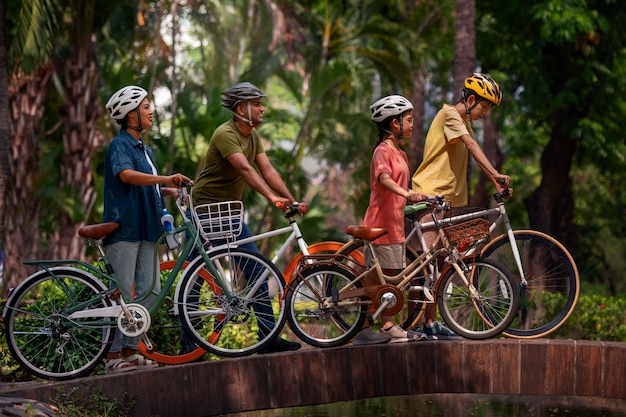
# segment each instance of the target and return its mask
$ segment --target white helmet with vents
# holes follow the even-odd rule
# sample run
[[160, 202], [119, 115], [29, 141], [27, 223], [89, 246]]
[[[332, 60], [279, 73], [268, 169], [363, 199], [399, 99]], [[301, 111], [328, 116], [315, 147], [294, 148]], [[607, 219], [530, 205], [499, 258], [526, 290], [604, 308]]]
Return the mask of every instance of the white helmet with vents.
[[413, 106], [409, 100], [402, 96], [398, 95], [391, 95], [382, 98], [373, 103], [370, 107], [371, 115], [371, 120], [376, 123], [379, 123], [392, 116], [398, 116], [409, 110], [413, 110]]
[[127, 86], [122, 88], [112, 95], [106, 104], [106, 107], [113, 119], [120, 121], [124, 119], [129, 112], [137, 108], [148, 93], [145, 89], [137, 86]]

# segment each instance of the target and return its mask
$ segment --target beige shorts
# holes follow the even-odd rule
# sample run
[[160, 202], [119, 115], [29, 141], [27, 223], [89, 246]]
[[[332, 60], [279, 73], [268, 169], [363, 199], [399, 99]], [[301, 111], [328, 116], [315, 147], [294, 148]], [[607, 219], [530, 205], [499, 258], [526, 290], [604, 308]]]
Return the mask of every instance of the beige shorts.
[[[382, 269], [402, 269], [406, 267], [405, 254], [405, 243], [399, 243], [395, 244], [388, 244], [374, 245], [374, 252]], [[372, 255], [370, 252], [369, 247], [365, 247], [365, 265], [371, 265], [372, 259]]]

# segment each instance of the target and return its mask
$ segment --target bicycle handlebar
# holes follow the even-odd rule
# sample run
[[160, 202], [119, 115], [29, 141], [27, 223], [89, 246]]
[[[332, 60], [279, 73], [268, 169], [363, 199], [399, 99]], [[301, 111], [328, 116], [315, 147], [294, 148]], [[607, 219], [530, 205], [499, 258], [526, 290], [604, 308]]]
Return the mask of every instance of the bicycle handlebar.
[[[293, 202], [289, 204], [285, 213], [285, 217], [289, 219], [300, 213], [300, 203], [298, 202]], [[277, 208], [282, 209], [284, 206], [282, 202], [276, 202], [275, 205]]]

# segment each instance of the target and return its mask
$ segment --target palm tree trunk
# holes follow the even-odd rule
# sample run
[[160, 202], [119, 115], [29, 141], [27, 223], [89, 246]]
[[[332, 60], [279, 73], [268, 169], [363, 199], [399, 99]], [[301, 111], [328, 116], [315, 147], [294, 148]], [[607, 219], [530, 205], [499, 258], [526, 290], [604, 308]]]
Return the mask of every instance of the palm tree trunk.
[[85, 259], [85, 241], [78, 236], [78, 229], [84, 225], [90, 214], [96, 199], [92, 170], [92, 157], [99, 144], [96, 132], [96, 124], [101, 114], [97, 91], [99, 73], [93, 58], [92, 36], [95, 7], [93, 0], [77, 4], [72, 32], [74, 43], [72, 57], [63, 65], [65, 104], [61, 112], [64, 125], [63, 143], [64, 147], [61, 170], [61, 188], [65, 201], [69, 203], [59, 217], [59, 227], [51, 240], [58, 244], [49, 248], [51, 259]]
[[[5, 199], [10, 171], [9, 147], [10, 133], [9, 123], [10, 123], [8, 94], [0, 94], [0, 288], [2, 283], [1, 281], [4, 255], [5, 217], [6, 210]], [[8, 71], [6, 25], [7, 8], [6, 1], [0, 1], [0, 91], [8, 91]]]
[[5, 245], [6, 253], [3, 276], [4, 288], [13, 288], [29, 275], [34, 272], [34, 268], [23, 265], [23, 260], [39, 258], [39, 215], [40, 201], [37, 197], [40, 165], [38, 138], [35, 128], [43, 115], [45, 93], [53, 72], [51, 66], [45, 66], [36, 74], [27, 76], [20, 72], [13, 74], [9, 90], [9, 100], [12, 112], [11, 120], [14, 131], [10, 147], [11, 180], [7, 184], [6, 205], [7, 219], [6, 240]]

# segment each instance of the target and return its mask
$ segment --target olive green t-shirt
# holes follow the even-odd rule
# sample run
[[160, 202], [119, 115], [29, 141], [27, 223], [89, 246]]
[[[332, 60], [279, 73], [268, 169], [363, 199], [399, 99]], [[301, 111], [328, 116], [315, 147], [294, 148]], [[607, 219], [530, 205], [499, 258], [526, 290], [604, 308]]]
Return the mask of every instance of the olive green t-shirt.
[[474, 138], [471, 124], [463, 119], [454, 106], [444, 104], [433, 120], [427, 135], [424, 146], [424, 159], [412, 177], [412, 190], [430, 195], [443, 195], [455, 207], [466, 206], [468, 202], [467, 175], [468, 150], [460, 138], [463, 134], [468, 134]]
[[242, 199], [246, 184], [243, 178], [225, 157], [235, 153], [243, 153], [250, 164], [255, 167], [255, 156], [265, 152], [261, 142], [260, 135], [256, 129], [252, 129], [250, 136], [246, 137], [239, 130], [232, 119], [218, 127], [212, 136], [205, 156], [201, 164], [199, 174], [195, 180], [192, 192], [194, 205]]

